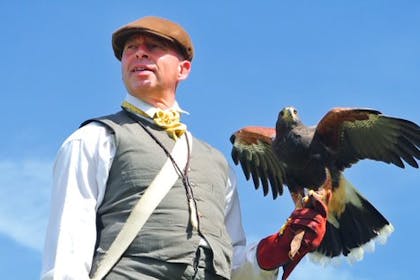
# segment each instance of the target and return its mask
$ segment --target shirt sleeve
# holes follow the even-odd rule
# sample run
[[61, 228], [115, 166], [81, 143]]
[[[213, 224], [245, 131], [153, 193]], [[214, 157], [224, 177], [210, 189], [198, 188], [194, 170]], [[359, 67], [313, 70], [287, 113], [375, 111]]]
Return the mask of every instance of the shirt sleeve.
[[57, 155], [53, 170], [53, 184], [49, 222], [47, 228], [41, 276], [42, 280], [57, 279], [88, 279], [96, 240], [96, 211], [103, 198], [109, 171], [115, 151], [115, 146], [113, 136], [105, 127], [98, 123], [93, 122], [75, 131], [62, 145]]
[[225, 213], [226, 218], [225, 221], [227, 229], [232, 241], [233, 247], [232, 274], [232, 280], [270, 280], [277, 279], [278, 275], [278, 269], [271, 271], [262, 270], [257, 263], [256, 255], [257, 243], [247, 244], [246, 240], [246, 236], [243, 228], [239, 198], [237, 190], [236, 175], [231, 167], [229, 177], [226, 196], [227, 203]]

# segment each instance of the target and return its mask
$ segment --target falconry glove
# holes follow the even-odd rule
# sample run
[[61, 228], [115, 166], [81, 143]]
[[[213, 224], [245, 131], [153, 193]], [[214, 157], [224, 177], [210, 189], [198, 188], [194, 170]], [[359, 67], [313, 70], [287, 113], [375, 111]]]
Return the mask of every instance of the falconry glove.
[[326, 230], [327, 212], [327, 205], [315, 196], [310, 196], [307, 200], [304, 208], [299, 208], [294, 210], [286, 223], [279, 232], [267, 237], [259, 242], [257, 249], [257, 260], [260, 267], [265, 270], [273, 270], [283, 266], [283, 273], [282, 280], [287, 278], [306, 253], [314, 251], [320, 244], [324, 236]]

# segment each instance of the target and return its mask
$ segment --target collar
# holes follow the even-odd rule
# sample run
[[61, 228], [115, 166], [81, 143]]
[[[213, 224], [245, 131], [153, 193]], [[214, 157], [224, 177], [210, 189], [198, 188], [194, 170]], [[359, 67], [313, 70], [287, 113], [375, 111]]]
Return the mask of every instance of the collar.
[[[151, 118], [155, 115], [156, 111], [160, 110], [160, 109], [149, 104], [145, 102], [140, 99], [133, 96], [129, 94], [127, 94], [124, 100], [130, 103], [144, 112]], [[185, 114], [189, 114], [188, 112], [180, 108], [179, 104], [175, 101], [174, 105], [166, 110], [174, 110], [180, 113]]]

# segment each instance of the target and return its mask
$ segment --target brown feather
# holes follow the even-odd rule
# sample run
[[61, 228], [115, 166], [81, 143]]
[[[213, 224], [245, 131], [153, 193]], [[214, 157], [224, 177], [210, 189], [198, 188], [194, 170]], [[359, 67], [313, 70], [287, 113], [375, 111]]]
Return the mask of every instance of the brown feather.
[[333, 148], [337, 148], [340, 142], [340, 134], [341, 128], [344, 122], [352, 122], [356, 121], [367, 120], [370, 114], [380, 114], [380, 112], [375, 110], [367, 109], [338, 108], [334, 108], [327, 113], [321, 120], [318, 124], [316, 128], [316, 133], [324, 143]]

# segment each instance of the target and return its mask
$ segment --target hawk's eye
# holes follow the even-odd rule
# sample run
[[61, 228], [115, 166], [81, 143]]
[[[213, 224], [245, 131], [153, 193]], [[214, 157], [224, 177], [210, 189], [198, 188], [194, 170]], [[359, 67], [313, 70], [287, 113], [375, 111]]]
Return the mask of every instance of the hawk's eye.
[[281, 115], [283, 118], [284, 114], [284, 110], [283, 109], [280, 113], [280, 117]]
[[293, 112], [296, 116], [297, 113], [297, 110], [295, 109], [294, 108]]

